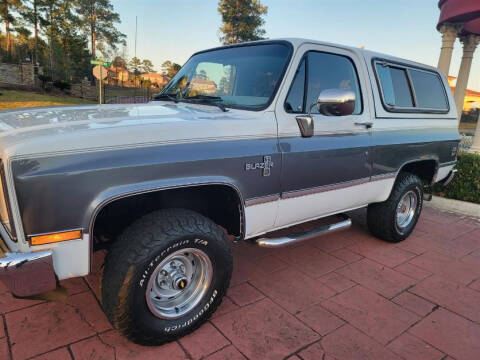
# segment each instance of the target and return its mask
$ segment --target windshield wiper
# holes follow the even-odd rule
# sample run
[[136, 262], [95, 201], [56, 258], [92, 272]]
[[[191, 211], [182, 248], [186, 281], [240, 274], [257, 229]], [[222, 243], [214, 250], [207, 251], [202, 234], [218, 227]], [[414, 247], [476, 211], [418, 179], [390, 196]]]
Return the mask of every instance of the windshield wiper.
[[174, 102], [177, 103], [179, 102], [175, 94], [171, 94], [165, 93], [167, 94], [159, 94], [154, 97], [154, 100], [164, 100], [166, 99]]
[[223, 112], [227, 112], [228, 111], [224, 105], [218, 102], [223, 100], [221, 97], [217, 96], [206, 95], [198, 94], [200, 95], [188, 96], [183, 98], [182, 100], [187, 100], [185, 101], [193, 100], [197, 100], [206, 104], [210, 104], [216, 106], [222, 110]]
[[198, 94], [200, 95], [196, 95], [184, 97], [186, 99], [191, 99], [208, 100], [222, 100], [222, 98], [218, 96], [214, 96], [202, 94]]

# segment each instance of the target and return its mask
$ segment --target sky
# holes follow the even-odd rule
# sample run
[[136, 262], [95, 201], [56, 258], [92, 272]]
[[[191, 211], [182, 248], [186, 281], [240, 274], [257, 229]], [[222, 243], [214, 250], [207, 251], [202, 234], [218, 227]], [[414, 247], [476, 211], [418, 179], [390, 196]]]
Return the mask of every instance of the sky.
[[[294, 37], [307, 38], [353, 46], [363, 46], [368, 49], [436, 66], [440, 52], [441, 42], [441, 35], [436, 29], [439, 13], [437, 0], [261, 0], [262, 4], [268, 6], [268, 13], [264, 18], [267, 38]], [[129, 58], [135, 56], [135, 17], [138, 17], [137, 57], [151, 59], [157, 71], [165, 60], [170, 60], [183, 65], [193, 52], [221, 45], [218, 30], [221, 24], [221, 18], [217, 10], [218, 0], [111, 0], [122, 21], [118, 26], [119, 30], [127, 35], [127, 47], [124, 54]], [[468, 88], [480, 91], [480, 46], [474, 56]], [[456, 40], [450, 71], [450, 75], [457, 76], [462, 54], [462, 44]]]

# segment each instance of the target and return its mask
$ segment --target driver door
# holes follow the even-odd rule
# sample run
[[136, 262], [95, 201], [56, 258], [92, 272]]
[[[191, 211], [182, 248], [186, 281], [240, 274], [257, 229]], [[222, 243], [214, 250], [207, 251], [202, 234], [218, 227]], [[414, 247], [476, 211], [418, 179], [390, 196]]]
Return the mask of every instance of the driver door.
[[[285, 86], [276, 105], [280, 148], [282, 155], [282, 193], [275, 227], [280, 228], [364, 205], [369, 201], [371, 190], [363, 185], [370, 182], [371, 166], [370, 150], [371, 144], [370, 110], [372, 106], [369, 97], [365, 96], [369, 90], [362, 58], [350, 50], [304, 43], [300, 48], [287, 79], [290, 86]], [[307, 113], [311, 104], [315, 103], [321, 91], [327, 89], [341, 89], [354, 91], [356, 100], [353, 114], [345, 116], [327, 116], [319, 114], [316, 106], [311, 110], [314, 121], [314, 134], [310, 137], [302, 137], [296, 118]]]

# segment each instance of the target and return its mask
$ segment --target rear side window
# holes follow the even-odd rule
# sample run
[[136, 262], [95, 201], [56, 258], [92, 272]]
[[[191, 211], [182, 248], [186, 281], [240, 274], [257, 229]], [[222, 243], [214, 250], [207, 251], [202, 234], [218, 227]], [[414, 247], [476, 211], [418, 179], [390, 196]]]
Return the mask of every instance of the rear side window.
[[387, 111], [402, 112], [448, 112], [448, 104], [443, 84], [438, 74], [434, 72], [414, 68], [406, 66], [381, 62], [376, 62], [375, 66], [380, 87], [382, 98]]
[[419, 108], [432, 109], [438, 109], [447, 110], [448, 108], [443, 85], [438, 75], [433, 73], [414, 69], [410, 69], [410, 74], [417, 101], [417, 105]]
[[406, 70], [377, 64], [377, 72], [378, 72], [385, 101], [387, 105], [398, 107], [413, 107], [413, 99], [407, 77]]

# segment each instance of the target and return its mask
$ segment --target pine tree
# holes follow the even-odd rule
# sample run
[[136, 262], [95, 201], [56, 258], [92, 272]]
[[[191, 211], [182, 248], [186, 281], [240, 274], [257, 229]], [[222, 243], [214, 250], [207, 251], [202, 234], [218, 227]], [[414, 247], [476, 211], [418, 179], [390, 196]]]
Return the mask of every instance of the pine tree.
[[173, 77], [180, 69], [181, 67], [182, 66], [178, 64], [168, 60], [161, 65], [163, 75], [165, 75], [169, 77]]
[[81, 18], [84, 31], [89, 35], [90, 39], [92, 58], [96, 58], [96, 49], [105, 49], [105, 44], [114, 49], [116, 49], [117, 44], [125, 44], [125, 38], [126, 36], [116, 29], [114, 23], [120, 23], [120, 18], [119, 14], [115, 12], [110, 0], [77, 0], [76, 5], [77, 11]]
[[144, 59], [141, 64], [141, 70], [145, 73], [150, 73], [155, 72], [153, 63], [149, 60], [148, 59]]
[[78, 78], [87, 71], [87, 62], [85, 61], [88, 56], [86, 51], [87, 45], [86, 37], [78, 31], [81, 23], [81, 20], [74, 10], [74, 0], [44, 0], [44, 17], [47, 23], [44, 27], [44, 31], [48, 41], [48, 62], [50, 70], [50, 75], [53, 80], [63, 79], [71, 81], [74, 78]]
[[22, 5], [22, 0], [0, 0], [0, 17], [2, 21], [5, 25], [5, 36], [6, 38], [5, 49], [9, 58], [11, 55], [12, 45], [12, 24], [14, 24], [16, 20], [15, 13], [21, 9]]
[[137, 70], [141, 67], [141, 60], [139, 58], [135, 57], [133, 57], [130, 61], [128, 65], [130, 70], [131, 71], [133, 72]]
[[39, 36], [39, 32], [40, 28], [47, 25], [47, 22], [45, 16], [46, 2], [43, 0], [28, 0], [22, 9], [21, 14], [23, 18], [33, 29], [34, 43], [33, 58], [33, 62], [36, 63], [38, 62], [38, 52]]
[[225, 44], [232, 44], [241, 42], [258, 40], [263, 39], [266, 32], [262, 27], [264, 24], [264, 19], [261, 17], [266, 14], [269, 7], [261, 5], [260, 0], [220, 0], [218, 8], [218, 12], [221, 14], [223, 24], [220, 28], [222, 35], [219, 40]]

